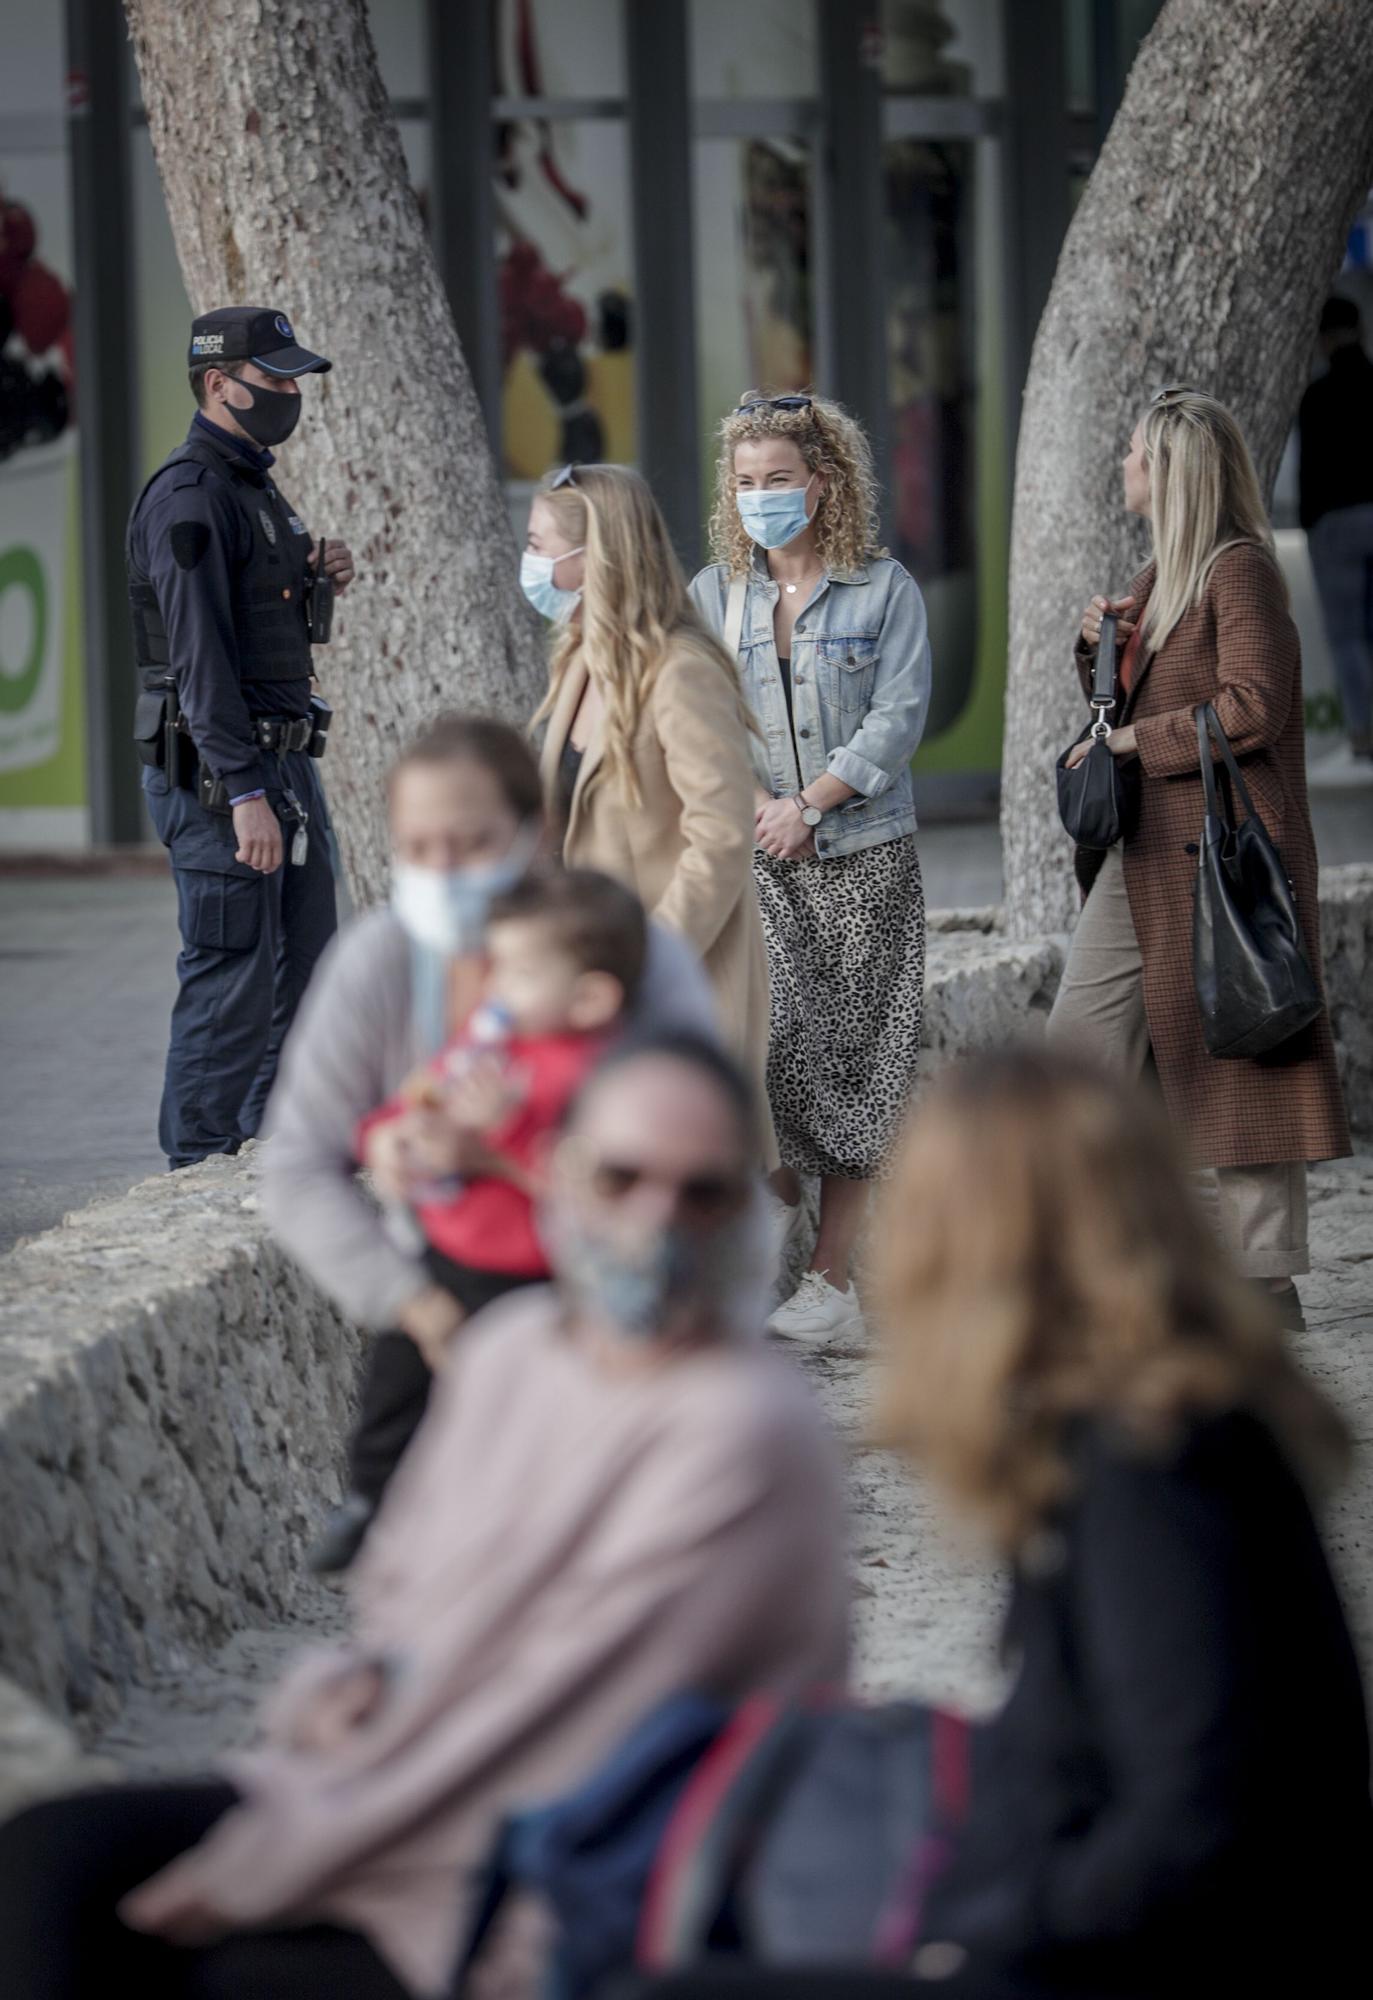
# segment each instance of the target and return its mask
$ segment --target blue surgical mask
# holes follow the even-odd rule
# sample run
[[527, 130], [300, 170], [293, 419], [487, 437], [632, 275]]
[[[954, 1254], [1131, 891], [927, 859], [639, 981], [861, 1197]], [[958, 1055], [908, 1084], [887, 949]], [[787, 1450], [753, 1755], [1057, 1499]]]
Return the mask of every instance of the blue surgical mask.
[[524, 876], [537, 844], [538, 829], [526, 827], [499, 862], [450, 870], [434, 869], [395, 860], [392, 867], [390, 905], [413, 942], [445, 957], [462, 955], [480, 948], [491, 902]]
[[571, 556], [584, 553], [584, 548], [577, 548], [555, 558], [526, 550], [521, 557], [520, 582], [527, 599], [542, 616], [556, 623], [566, 622], [583, 595], [580, 590], [573, 591], [561, 588], [554, 582], [554, 573], [557, 563]]
[[781, 548], [803, 532], [811, 518], [806, 504], [813, 476], [803, 487], [778, 490], [742, 490], [737, 493], [737, 506], [744, 528], [754, 542], [766, 549]]

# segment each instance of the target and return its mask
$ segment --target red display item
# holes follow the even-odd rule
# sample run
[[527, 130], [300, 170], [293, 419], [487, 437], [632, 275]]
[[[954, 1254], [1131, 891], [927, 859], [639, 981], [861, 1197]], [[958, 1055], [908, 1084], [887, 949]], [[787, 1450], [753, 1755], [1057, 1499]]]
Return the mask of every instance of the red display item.
[[70, 317], [70, 301], [65, 287], [55, 273], [37, 260], [31, 260], [21, 271], [10, 292], [16, 330], [31, 354], [39, 356], [58, 343], [68, 326]]
[[37, 240], [36, 229], [30, 212], [19, 203], [5, 202], [0, 204], [0, 266], [13, 262], [16, 267], [24, 264], [33, 254]]

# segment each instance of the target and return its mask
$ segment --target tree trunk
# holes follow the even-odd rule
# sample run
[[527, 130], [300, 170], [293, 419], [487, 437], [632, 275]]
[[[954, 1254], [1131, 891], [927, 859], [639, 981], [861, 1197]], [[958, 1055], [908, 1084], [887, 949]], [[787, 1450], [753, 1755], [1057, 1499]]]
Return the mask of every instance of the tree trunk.
[[1078, 908], [1068, 845], [1057, 816], [1053, 764], [1087, 716], [1069, 655], [1083, 608], [1093, 593], [1119, 594], [1148, 552], [1145, 531], [1122, 510], [1120, 464], [1135, 422], [1153, 389], [1174, 382], [1204, 387], [1233, 409], [1246, 432], [1265, 491], [1269, 493], [1307, 372], [1319, 307], [1337, 269], [1350, 222], [1373, 179], [1373, 7], [1359, 0], [1169, 0], [1134, 64], [1122, 104], [1068, 232], [1033, 353], [1019, 438], [1014, 510], [1002, 821], [1008, 922], [1016, 936], [1068, 929]]
[[384, 893], [388, 855], [381, 776], [397, 745], [442, 708], [480, 708], [523, 724], [539, 699], [546, 677], [537, 621], [519, 593], [509, 515], [377, 66], [364, 0], [257, 0], [251, 8], [209, 0], [126, 0], [150, 128], [187, 290], [197, 312], [233, 302], [279, 306], [335, 371], [306, 381], [307, 414], [281, 462], [281, 482], [311, 528], [349, 541], [359, 575], [336, 612], [335, 637], [316, 668], [337, 711], [324, 773], [353, 893], [364, 904]]

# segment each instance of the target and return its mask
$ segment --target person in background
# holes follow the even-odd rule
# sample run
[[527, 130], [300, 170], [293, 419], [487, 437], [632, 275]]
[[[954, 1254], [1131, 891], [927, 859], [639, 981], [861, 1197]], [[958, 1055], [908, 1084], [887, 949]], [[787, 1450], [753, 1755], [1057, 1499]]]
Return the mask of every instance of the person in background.
[[106, 1989], [162, 2000], [242, 1994], [256, 2000], [435, 2000], [448, 1992], [483, 1857], [505, 1813], [578, 1784], [661, 1701], [687, 1689], [733, 1703], [758, 1690], [783, 1696], [813, 1682], [843, 1683], [847, 1648], [847, 1590], [839, 1471], [831, 1439], [799, 1375], [763, 1343], [767, 1222], [755, 1171], [755, 1113], [742, 1075], [708, 1043], [679, 1035], [615, 1050], [581, 1093], [554, 1161], [547, 1232], [557, 1284], [499, 1301], [454, 1349], [421, 1432], [386, 1501], [359, 1568], [357, 1637], [302, 1662], [268, 1708], [266, 1741], [199, 1785], [126, 1785], [37, 1805], [0, 1830], [0, 1950], [7, 2000], [75, 2000]]
[[924, 601], [911, 575], [878, 547], [876, 487], [870, 448], [858, 424], [834, 403], [804, 395], [749, 396], [723, 421], [711, 533], [716, 562], [696, 576], [690, 592], [705, 621], [738, 657], [744, 692], [754, 719], [755, 878], [769, 955], [772, 999], [767, 1084], [783, 1165], [773, 1181], [783, 1242], [801, 1214], [800, 1177], [820, 1178], [819, 1230], [808, 1270], [769, 1322], [775, 1332], [813, 1342], [862, 1333], [862, 1315], [850, 1272], [871, 1179], [879, 1173], [913, 1088], [920, 1048], [925, 964], [925, 916], [910, 765], [928, 714], [931, 668]]
[[950, 1868], [932, 1890], [913, 1967], [919, 1984], [953, 1995], [1214, 1998], [1223, 1994], [1311, 1995], [1351, 1991], [1367, 1955], [1365, 1896], [1373, 1871], [1368, 1735], [1358, 1665], [1311, 1508], [1346, 1465], [1348, 1437], [1333, 1409], [1287, 1356], [1273, 1307], [1234, 1271], [1197, 1207], [1162, 1114], [1151, 1101], [1079, 1059], [1041, 1046], [977, 1058], [937, 1081], [915, 1115], [884, 1201], [881, 1251], [888, 1427], [961, 1515], [991, 1538], [1013, 1573], [1004, 1645], [1016, 1675], [1007, 1704], [975, 1739], [970, 1812]]
[[343, 541], [314, 541], [275, 483], [273, 449], [292, 435], [305, 407], [300, 378], [329, 371], [332, 363], [300, 345], [286, 316], [267, 308], [229, 307], [203, 314], [193, 321], [188, 376], [197, 407], [186, 438], [152, 475], [132, 509], [127, 538], [128, 585], [140, 686], [133, 724], [148, 811], [173, 864], [182, 946], [159, 1123], [159, 1141], [172, 1169], [237, 1149], [258, 1131], [283, 1041], [314, 967], [337, 927], [327, 809], [312, 754], [324, 741], [312, 703], [312, 647], [329, 635], [322, 615], [325, 592], [346, 590], [354, 576], [352, 559]]
[[[1124, 646], [1111, 753], [1139, 760], [1141, 804], [1137, 829], [1104, 855], [1078, 850], [1075, 868], [1086, 896], [1048, 1025], [1051, 1038], [1137, 1077], [1151, 1054], [1165, 1102], [1208, 1182], [1221, 1232], [1246, 1274], [1278, 1295], [1289, 1324], [1303, 1323], [1294, 1275], [1309, 1270], [1306, 1164], [1350, 1152], [1329, 1017], [1264, 1059], [1216, 1059], [1206, 1048], [1193, 974], [1193, 882], [1205, 808], [1194, 710], [1211, 702], [1294, 887], [1310, 962], [1321, 968], [1317, 860], [1307, 795], [1300, 649], [1250, 453], [1234, 417], [1212, 397], [1189, 387], [1158, 390], [1135, 427], [1123, 465], [1124, 505], [1150, 522], [1155, 554], [1114, 605], [1096, 596], [1084, 612], [1074, 660], [1085, 692], [1089, 689], [1104, 612], [1115, 609]], [[1091, 745], [1085, 738], [1072, 755], [1078, 762]]]
[[[358, 1177], [355, 1142], [360, 1122], [392, 1098], [415, 1068], [434, 1056], [478, 1003], [485, 971], [483, 935], [491, 901], [523, 878], [545, 842], [540, 779], [534, 756], [520, 734], [490, 717], [454, 715], [439, 718], [404, 750], [389, 776], [388, 809], [394, 860], [390, 903], [351, 922], [323, 961], [286, 1047], [266, 1121], [272, 1143], [264, 1151], [262, 1200], [273, 1233], [348, 1318], [375, 1330], [349, 1453], [348, 1491], [311, 1555], [321, 1574], [345, 1568], [362, 1541], [388, 1478], [427, 1401], [432, 1377], [422, 1350], [441, 1348], [461, 1323], [464, 1308], [426, 1266], [418, 1232], [399, 1243]], [[711, 993], [693, 953], [669, 928], [651, 923], [631, 1026], [718, 1032]], [[443, 1117], [431, 1110], [412, 1117], [406, 1138], [417, 1184], [440, 1174], [453, 1138]]]
[[[699, 957], [716, 993], [726, 1044], [761, 1086], [767, 1059], [768, 968], [750, 866], [753, 830], [746, 716], [735, 670], [693, 609], [660, 511], [642, 477], [624, 466], [567, 466], [542, 488], [533, 503], [521, 579], [532, 604], [555, 624], [550, 690], [533, 721], [548, 723], [540, 763], [550, 816], [561, 828], [563, 860], [570, 866], [600, 869], [633, 888], [652, 917], [677, 932]], [[771, 1129], [760, 1097], [760, 1149], [768, 1166], [776, 1164]]]
[[1351, 750], [1357, 758], [1373, 759], [1373, 364], [1363, 346], [1360, 310], [1354, 300], [1334, 295], [1326, 301], [1319, 321], [1319, 342], [1328, 370], [1304, 392], [1299, 411], [1299, 515], [1307, 538]]

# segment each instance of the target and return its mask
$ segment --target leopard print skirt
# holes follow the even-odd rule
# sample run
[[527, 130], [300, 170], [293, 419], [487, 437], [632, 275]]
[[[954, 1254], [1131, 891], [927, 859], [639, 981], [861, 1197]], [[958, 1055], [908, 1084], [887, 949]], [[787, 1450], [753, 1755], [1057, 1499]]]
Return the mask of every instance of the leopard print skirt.
[[914, 837], [904, 837], [837, 858], [781, 861], [755, 850], [755, 878], [769, 957], [772, 996], [768, 1072], [769, 1099], [783, 1162], [800, 1175], [865, 1179], [880, 1175], [911, 1098], [920, 1050], [926, 950], [924, 893]]

